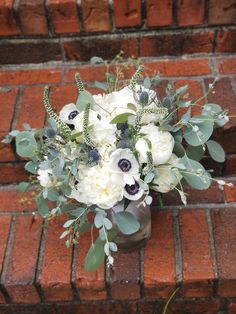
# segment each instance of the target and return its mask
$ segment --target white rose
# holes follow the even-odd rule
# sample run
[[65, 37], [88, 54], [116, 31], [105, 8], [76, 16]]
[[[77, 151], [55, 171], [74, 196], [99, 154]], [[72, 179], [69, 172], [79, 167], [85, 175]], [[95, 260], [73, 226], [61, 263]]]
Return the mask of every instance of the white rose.
[[123, 196], [123, 179], [121, 175], [114, 173], [107, 163], [102, 166], [98, 165], [93, 167], [84, 167], [79, 170], [78, 184], [76, 184], [75, 189], [73, 189], [70, 197], [75, 199], [80, 202], [90, 205], [93, 204], [98, 206], [104, 209], [109, 209], [122, 200]]
[[43, 170], [40, 169], [38, 170], [38, 174], [37, 178], [40, 182], [40, 185], [44, 187], [51, 187], [53, 184], [52, 174], [52, 170], [50, 169]]
[[179, 163], [179, 158], [174, 154], [173, 153], [167, 163], [168, 164], [157, 166], [156, 169], [158, 173], [158, 177], [155, 178], [152, 183], [151, 189], [162, 193], [166, 193], [173, 189], [180, 181], [182, 178], [182, 176], [177, 168], [174, 167]]
[[[147, 152], [152, 152], [153, 164], [156, 165], [163, 164], [168, 161], [172, 153], [174, 145], [174, 139], [170, 133], [165, 131], [160, 131], [158, 127], [152, 124], [142, 126], [140, 130], [140, 134], [146, 134], [137, 141], [135, 147], [139, 154], [139, 161], [142, 163], [147, 163]], [[151, 150], [149, 149], [148, 144], [149, 140], [151, 144]], [[147, 140], [146, 142], [145, 137]]]

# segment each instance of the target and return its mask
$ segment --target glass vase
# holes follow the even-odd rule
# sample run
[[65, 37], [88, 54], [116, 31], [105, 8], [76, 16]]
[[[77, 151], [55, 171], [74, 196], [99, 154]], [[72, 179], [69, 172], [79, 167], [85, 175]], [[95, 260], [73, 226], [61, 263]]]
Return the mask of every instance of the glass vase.
[[127, 252], [135, 250], [145, 245], [151, 234], [151, 215], [150, 206], [146, 205], [145, 207], [140, 201], [131, 201], [128, 206], [125, 210], [126, 211], [130, 212], [136, 217], [140, 224], [140, 229], [135, 233], [130, 235], [126, 235], [121, 232], [116, 225], [113, 212], [117, 213], [124, 210], [124, 204], [120, 203], [115, 206], [110, 210], [108, 215], [112, 221], [113, 227], [117, 229], [117, 235], [114, 240], [118, 246], [119, 251]]

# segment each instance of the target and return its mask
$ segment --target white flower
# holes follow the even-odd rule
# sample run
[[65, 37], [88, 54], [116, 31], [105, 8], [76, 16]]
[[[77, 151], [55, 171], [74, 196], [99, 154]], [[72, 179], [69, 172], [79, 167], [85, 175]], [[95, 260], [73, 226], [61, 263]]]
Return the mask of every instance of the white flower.
[[79, 169], [79, 174], [78, 183], [72, 191], [70, 197], [75, 199], [80, 202], [90, 205], [93, 204], [98, 206], [104, 209], [109, 209], [122, 200], [123, 196], [123, 179], [121, 175], [113, 172], [109, 165], [107, 163], [102, 166], [98, 165], [93, 167], [83, 167]]
[[[78, 132], [82, 132], [83, 130], [84, 116], [84, 112], [80, 112], [73, 120], [73, 123], [75, 127], [75, 131]], [[97, 116], [97, 112], [96, 112], [93, 110], [89, 110], [89, 126], [95, 126], [98, 122], [99, 124], [99, 120]]]
[[144, 191], [141, 187], [139, 183], [140, 182], [135, 181], [135, 183], [131, 185], [126, 184], [124, 188], [124, 197], [130, 200], [139, 200], [143, 195]]
[[140, 176], [139, 171], [139, 165], [135, 157], [130, 149], [118, 149], [112, 153], [110, 157], [111, 167], [113, 171], [122, 174], [124, 180], [124, 184], [128, 184], [131, 185], [135, 184], [135, 180], [139, 180]]
[[74, 118], [80, 113], [75, 105], [76, 104], [71, 103], [66, 105], [62, 108], [62, 109], [59, 114], [59, 118], [65, 123], [69, 124], [73, 124]]
[[153, 181], [152, 184], [151, 189], [162, 193], [166, 193], [173, 189], [180, 181], [182, 178], [182, 176], [177, 168], [175, 168], [179, 161], [179, 158], [174, 154], [172, 154], [170, 158], [166, 164], [158, 166], [156, 168], [158, 175]]
[[110, 119], [109, 119], [102, 117], [94, 126], [94, 127], [91, 133], [93, 139], [96, 145], [96, 146], [101, 147], [108, 145], [109, 145], [114, 148], [115, 148], [116, 136], [115, 131], [116, 133], [116, 127], [114, 124], [110, 124]]
[[53, 184], [52, 174], [52, 170], [50, 169], [43, 170], [40, 169], [38, 170], [38, 174], [37, 178], [40, 182], [40, 185], [44, 187], [51, 187]]
[[[160, 131], [158, 127], [152, 124], [142, 126], [140, 130], [140, 134], [145, 134], [143, 138], [138, 139], [136, 143], [135, 147], [139, 154], [139, 160], [142, 164], [147, 162], [147, 152], [151, 151], [154, 165], [164, 164], [168, 161], [172, 153], [174, 145], [174, 139], [170, 133], [165, 131]], [[151, 144], [151, 150], [149, 147], [148, 142], [152, 143]]]

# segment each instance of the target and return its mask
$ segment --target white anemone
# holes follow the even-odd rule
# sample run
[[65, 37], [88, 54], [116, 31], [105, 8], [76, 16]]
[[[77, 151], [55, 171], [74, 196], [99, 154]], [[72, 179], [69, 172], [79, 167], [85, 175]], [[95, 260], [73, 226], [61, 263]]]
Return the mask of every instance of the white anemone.
[[64, 123], [73, 124], [74, 119], [79, 113], [79, 112], [77, 108], [74, 103], [70, 103], [66, 105], [65, 105], [60, 112], [59, 115], [60, 118]]
[[141, 187], [139, 183], [140, 182], [135, 181], [135, 183], [131, 185], [126, 184], [124, 188], [124, 197], [130, 200], [134, 200], [132, 201], [139, 200], [143, 195], [144, 191]]

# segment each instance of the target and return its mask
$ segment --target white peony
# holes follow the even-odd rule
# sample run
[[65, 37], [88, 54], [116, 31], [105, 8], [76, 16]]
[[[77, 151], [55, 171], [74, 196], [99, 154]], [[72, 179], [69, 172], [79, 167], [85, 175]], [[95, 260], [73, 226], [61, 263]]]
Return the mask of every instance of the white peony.
[[[168, 161], [172, 153], [174, 145], [174, 139], [170, 133], [166, 131], [160, 131], [158, 127], [152, 124], [142, 126], [140, 130], [140, 134], [146, 134], [136, 142], [135, 147], [139, 154], [139, 159], [140, 163], [147, 163], [147, 152], [152, 152], [153, 164], [156, 165], [163, 164]], [[151, 150], [149, 147], [148, 142], [152, 143], [151, 144]]]
[[130, 149], [115, 149], [117, 150], [113, 152], [110, 157], [110, 161], [111, 167], [114, 172], [119, 173], [123, 176], [124, 184], [128, 184], [130, 185], [135, 184], [135, 180], [139, 180], [140, 176], [139, 169], [139, 165], [135, 157]]
[[39, 168], [38, 173], [37, 179], [39, 180], [41, 186], [46, 187], [51, 187], [53, 185], [52, 170], [50, 169], [42, 170], [40, 169]]
[[[83, 130], [84, 116], [84, 112], [80, 112], [73, 120], [73, 122], [75, 129], [76, 132], [82, 132]], [[100, 120], [98, 119], [97, 112], [96, 112], [93, 110], [89, 110], [89, 126], [95, 126]]]
[[70, 197], [75, 199], [79, 202], [84, 203], [88, 205], [94, 204], [104, 209], [109, 209], [122, 200], [123, 196], [123, 179], [121, 175], [113, 172], [108, 163], [102, 166], [98, 165], [93, 167], [83, 167], [79, 169], [79, 174], [78, 183], [72, 191]]
[[168, 164], [157, 166], [156, 169], [158, 173], [158, 177], [155, 178], [152, 183], [151, 189], [162, 193], [166, 193], [173, 189], [180, 181], [182, 179], [182, 175], [181, 174], [177, 168], [175, 168], [179, 161], [179, 158], [174, 154], [172, 154], [170, 158], [167, 163]]

